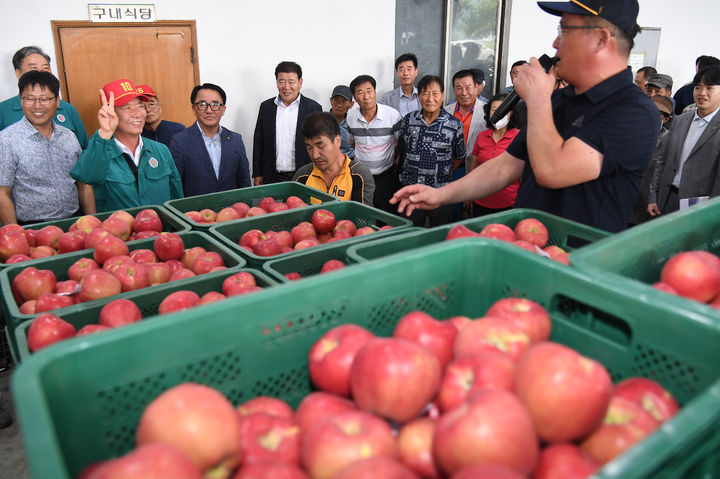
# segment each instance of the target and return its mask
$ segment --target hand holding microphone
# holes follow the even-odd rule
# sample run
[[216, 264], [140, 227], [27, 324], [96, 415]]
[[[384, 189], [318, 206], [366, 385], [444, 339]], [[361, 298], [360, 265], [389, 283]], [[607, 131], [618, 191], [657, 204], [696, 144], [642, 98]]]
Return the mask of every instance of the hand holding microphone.
[[[514, 107], [520, 99], [520, 97], [514, 89], [503, 101], [498, 107], [490, 118], [490, 123], [495, 125], [507, 115]], [[547, 73], [560, 59], [556, 57], [550, 57], [544, 54], [537, 60]]]

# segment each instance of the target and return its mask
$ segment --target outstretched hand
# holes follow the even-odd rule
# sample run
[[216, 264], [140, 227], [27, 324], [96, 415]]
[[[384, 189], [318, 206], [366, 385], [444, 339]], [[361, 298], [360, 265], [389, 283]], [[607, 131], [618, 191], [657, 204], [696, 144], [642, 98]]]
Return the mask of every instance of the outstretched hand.
[[415, 209], [429, 210], [434, 209], [442, 205], [441, 194], [439, 190], [426, 185], [414, 184], [402, 188], [396, 192], [390, 200], [390, 204], [398, 204], [398, 213], [406, 212], [406, 216], [410, 216]]
[[98, 134], [105, 139], [110, 139], [118, 125], [118, 118], [114, 106], [114, 102], [115, 100], [113, 91], [110, 94], [110, 99], [107, 98], [103, 89], [100, 89], [101, 103], [101, 107], [98, 113], [99, 127]]

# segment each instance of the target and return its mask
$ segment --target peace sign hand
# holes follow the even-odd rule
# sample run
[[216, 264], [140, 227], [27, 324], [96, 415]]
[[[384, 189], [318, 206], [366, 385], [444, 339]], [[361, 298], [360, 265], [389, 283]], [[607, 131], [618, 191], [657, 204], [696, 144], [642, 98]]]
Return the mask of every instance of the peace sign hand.
[[100, 89], [101, 103], [102, 105], [98, 113], [99, 127], [98, 133], [103, 139], [111, 139], [118, 124], [118, 118], [114, 108], [114, 93], [110, 92], [110, 99], [107, 98], [103, 89]]

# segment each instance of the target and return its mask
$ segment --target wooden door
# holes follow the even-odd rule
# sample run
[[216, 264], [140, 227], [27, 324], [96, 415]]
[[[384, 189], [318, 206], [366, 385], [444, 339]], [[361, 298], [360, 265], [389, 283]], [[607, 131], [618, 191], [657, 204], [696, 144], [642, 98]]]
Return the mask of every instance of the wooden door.
[[200, 83], [197, 56], [197, 41], [194, 21], [160, 21], [153, 23], [105, 23], [53, 21], [52, 26], [54, 32], [56, 52], [63, 99], [73, 104], [78, 111], [90, 136], [98, 129], [97, 113], [100, 106], [99, 91], [103, 85], [120, 78], [129, 78], [135, 85], [148, 84], [157, 93], [163, 109], [163, 119], [175, 121], [188, 125], [196, 120], [191, 110], [189, 97], [193, 87]]

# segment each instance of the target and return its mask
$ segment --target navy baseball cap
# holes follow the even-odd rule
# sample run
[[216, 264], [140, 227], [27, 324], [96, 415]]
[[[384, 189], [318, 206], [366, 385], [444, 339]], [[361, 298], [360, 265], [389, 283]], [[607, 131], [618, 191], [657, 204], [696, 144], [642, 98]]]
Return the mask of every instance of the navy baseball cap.
[[537, 2], [540, 8], [553, 15], [560, 16], [564, 13], [580, 15], [591, 15], [600, 17], [608, 21], [633, 38], [639, 29], [636, 23], [637, 17], [639, 10], [638, 0], [572, 0], [565, 2], [555, 2], [541, 1]]

